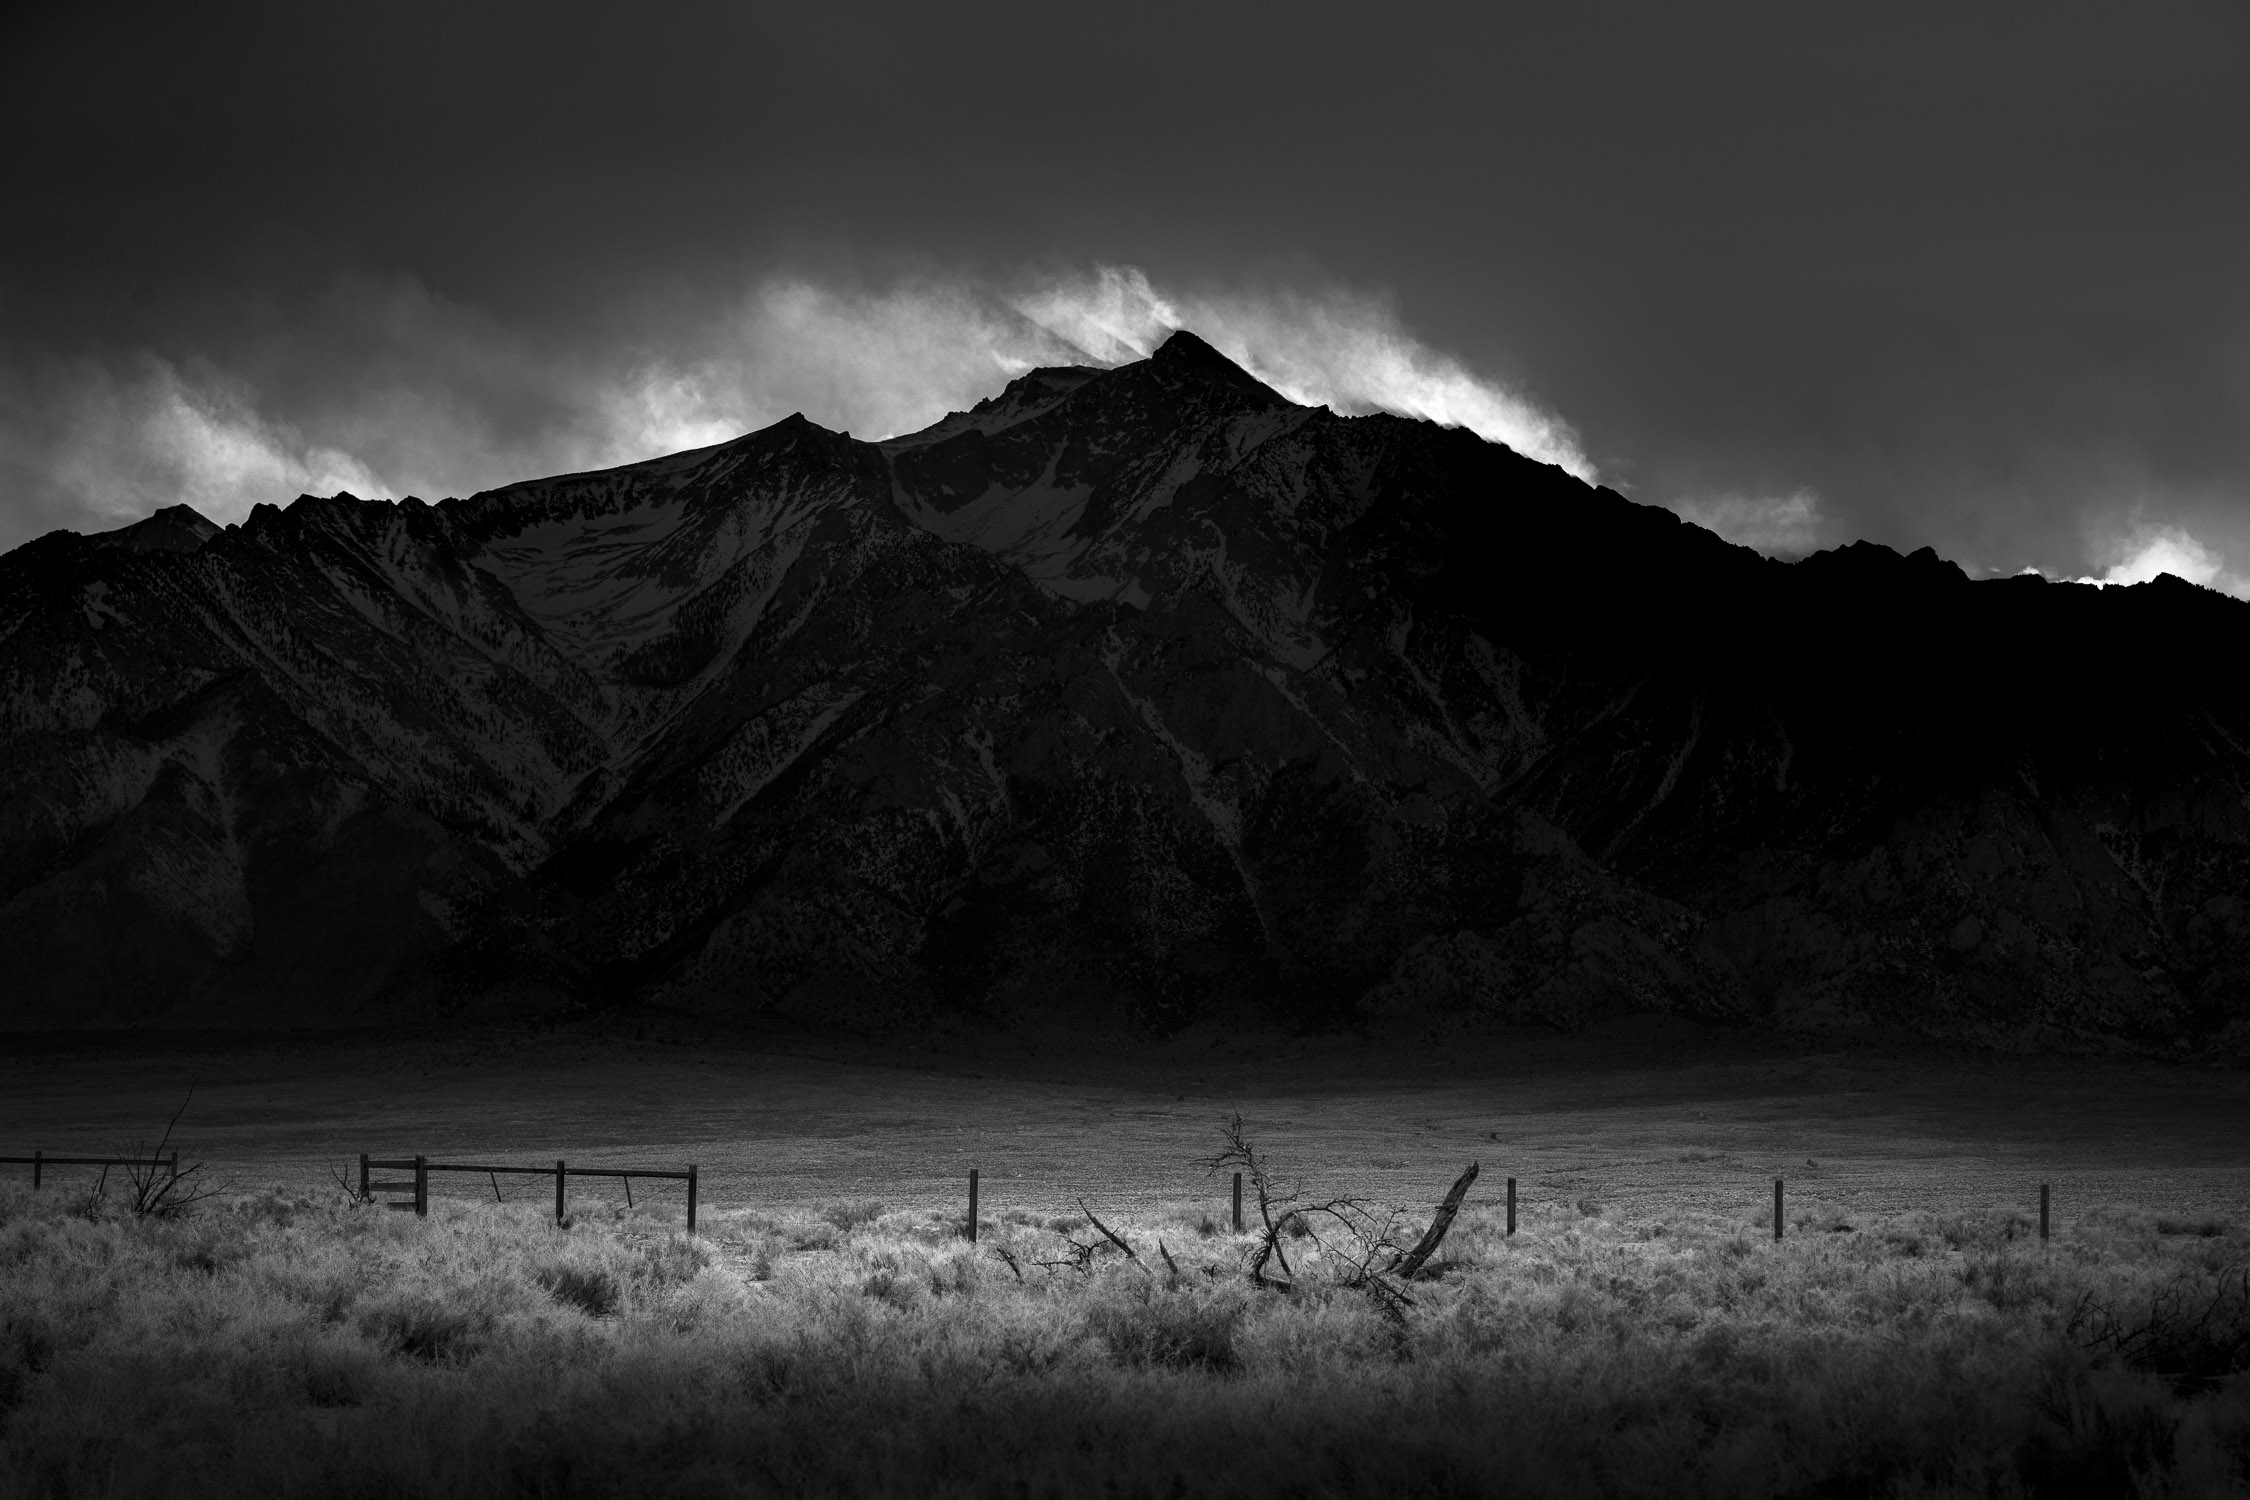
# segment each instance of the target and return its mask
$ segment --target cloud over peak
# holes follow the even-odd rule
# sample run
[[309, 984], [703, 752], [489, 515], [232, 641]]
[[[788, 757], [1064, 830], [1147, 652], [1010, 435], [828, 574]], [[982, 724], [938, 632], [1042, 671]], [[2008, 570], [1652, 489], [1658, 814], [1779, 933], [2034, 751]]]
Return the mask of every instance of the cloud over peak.
[[1727, 494], [1686, 498], [1672, 502], [1669, 508], [1686, 520], [1710, 530], [1726, 540], [1780, 558], [1800, 558], [1820, 549], [1828, 526], [1815, 494], [1802, 489], [1779, 495]]
[[2113, 540], [2105, 550], [2113, 560], [2101, 575], [2079, 581], [2122, 586], [2149, 582], [2165, 573], [2240, 598], [2250, 599], [2250, 577], [2230, 567], [2227, 558], [2180, 526], [2168, 524], [2142, 525]]
[[0, 386], [0, 444], [14, 491], [0, 515], [0, 546], [52, 527], [105, 528], [183, 501], [220, 520], [240, 519], [253, 504], [342, 489], [377, 497], [458, 495], [536, 475], [601, 467], [708, 445], [800, 411], [825, 425], [874, 439], [916, 429], [989, 396], [1026, 368], [1063, 363], [1115, 364], [1147, 356], [1173, 328], [1189, 328], [1293, 400], [1354, 412], [1386, 410], [1462, 426], [1589, 479], [1594, 475], [1568, 423], [1530, 398], [1418, 339], [1384, 299], [1345, 289], [1169, 290], [1135, 267], [1098, 266], [1079, 272], [1002, 281], [962, 276], [903, 277], [877, 287], [780, 273], [758, 278], [734, 298], [637, 347], [539, 351], [478, 312], [444, 302], [405, 277], [342, 283], [306, 326], [282, 326], [231, 369], [209, 359], [171, 360], [143, 349], [58, 363]]
[[1431, 347], [1408, 330], [1388, 301], [1346, 288], [1160, 293], [1138, 269], [1103, 266], [1086, 277], [1050, 283], [1013, 303], [1031, 321], [1106, 363], [1145, 356], [1174, 328], [1188, 328], [1293, 401], [1353, 413], [1381, 410], [1463, 427], [1590, 481], [1597, 476], [1569, 423], [1533, 399]]

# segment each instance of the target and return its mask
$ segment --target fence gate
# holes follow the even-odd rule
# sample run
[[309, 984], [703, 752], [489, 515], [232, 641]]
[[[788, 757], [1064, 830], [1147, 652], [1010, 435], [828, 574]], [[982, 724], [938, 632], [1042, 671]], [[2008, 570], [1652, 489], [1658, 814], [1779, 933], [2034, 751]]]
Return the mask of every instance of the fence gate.
[[[418, 1216], [426, 1216], [428, 1203], [427, 1188], [428, 1175], [426, 1158], [420, 1156], [404, 1159], [380, 1160], [363, 1153], [360, 1157], [359, 1187], [361, 1199], [372, 1201], [377, 1194], [389, 1195], [406, 1194], [405, 1199], [392, 1197], [386, 1206], [394, 1209], [414, 1211]], [[396, 1171], [411, 1172], [411, 1178], [404, 1181], [371, 1181], [371, 1171]]]
[[[630, 1206], [633, 1178], [677, 1181], [685, 1184], [687, 1229], [692, 1234], [697, 1229], [699, 1181], [697, 1165], [690, 1163], [684, 1171], [635, 1168], [572, 1168], [559, 1159], [552, 1168], [494, 1164], [432, 1162], [425, 1156], [385, 1160], [360, 1154], [360, 1196], [371, 1202], [376, 1195], [392, 1195], [387, 1207], [428, 1215], [428, 1182], [431, 1172], [450, 1172], [486, 1175], [492, 1180], [496, 1197], [500, 1175], [551, 1177], [554, 1185], [555, 1218], [559, 1224], [566, 1217], [566, 1181], [568, 1177], [622, 1179]], [[371, 1174], [380, 1171], [412, 1173], [409, 1180], [374, 1181]]]

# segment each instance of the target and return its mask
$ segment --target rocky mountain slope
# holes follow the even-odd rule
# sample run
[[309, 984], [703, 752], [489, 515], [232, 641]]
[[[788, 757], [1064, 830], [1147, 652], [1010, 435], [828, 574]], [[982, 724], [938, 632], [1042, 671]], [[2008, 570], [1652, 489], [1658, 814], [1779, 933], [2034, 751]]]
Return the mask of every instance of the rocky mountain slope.
[[1455, 429], [1296, 407], [1184, 332], [1140, 364], [1036, 371], [920, 434], [866, 444], [795, 418], [714, 448], [432, 504], [307, 497], [224, 530], [180, 507], [108, 535], [50, 534], [0, 561], [0, 1026], [331, 1024], [441, 1011], [635, 1004], [906, 1028], [943, 1013], [996, 1024], [1159, 1026], [1253, 1012], [1308, 1025], [1574, 1024], [1627, 1008], [1796, 1025], [1881, 1024], [2013, 1042], [2235, 1047], [2250, 1030], [2249, 606], [2172, 579], [2111, 591], [2028, 579], [1973, 582], [1933, 555], [1858, 545], [1784, 566]]

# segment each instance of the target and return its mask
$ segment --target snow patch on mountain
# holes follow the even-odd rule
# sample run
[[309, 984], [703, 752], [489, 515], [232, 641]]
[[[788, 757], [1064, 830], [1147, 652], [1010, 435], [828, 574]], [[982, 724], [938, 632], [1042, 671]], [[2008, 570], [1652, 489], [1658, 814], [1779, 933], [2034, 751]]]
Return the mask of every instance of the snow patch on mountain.
[[655, 586], [645, 567], [651, 548], [677, 534], [687, 508], [682, 500], [646, 503], [633, 509], [602, 516], [571, 515], [539, 522], [504, 540], [489, 544], [476, 562], [506, 582], [515, 598], [544, 631], [589, 666], [606, 666], [619, 655], [667, 633], [684, 595]]

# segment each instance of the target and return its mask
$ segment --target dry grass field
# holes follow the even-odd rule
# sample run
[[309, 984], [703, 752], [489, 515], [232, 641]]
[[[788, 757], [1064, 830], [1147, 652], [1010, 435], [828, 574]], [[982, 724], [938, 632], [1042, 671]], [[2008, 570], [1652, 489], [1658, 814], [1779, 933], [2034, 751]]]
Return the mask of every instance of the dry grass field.
[[[2250, 1495], [2250, 1087], [2233, 1071], [1920, 1051], [1807, 1052], [1641, 1023], [1590, 1036], [1423, 1051], [1284, 1042], [1119, 1047], [1068, 1064], [1018, 1048], [919, 1054], [624, 1030], [21, 1046], [0, 1060], [0, 1152], [105, 1150], [152, 1138], [194, 1082], [175, 1142], [225, 1191], [177, 1216], [140, 1216], [83, 1172], [0, 1175], [0, 1494], [1633, 1495]], [[1410, 1240], [1462, 1166], [1483, 1163], [1467, 1209], [1402, 1303], [1359, 1284], [1348, 1238], [1284, 1236], [1294, 1290], [1255, 1288], [1207, 1158], [1236, 1109], [1284, 1179], [1397, 1207]], [[428, 1220], [353, 1202], [331, 1175], [357, 1153], [700, 1167], [703, 1232], [684, 1234], [676, 1189], [573, 1185], [570, 1221], [553, 1223], [550, 1186], [445, 1178]], [[969, 1165], [985, 1182], [980, 1243], [960, 1238]], [[1789, 1180], [1788, 1237], [1771, 1241], [1771, 1179]], [[1502, 1177], [1519, 1179], [1520, 1232], [1503, 1233]], [[2038, 1183], [2054, 1184], [2054, 1239], [2035, 1232]], [[1139, 1253], [1132, 1261], [1089, 1227], [1079, 1197]]]

